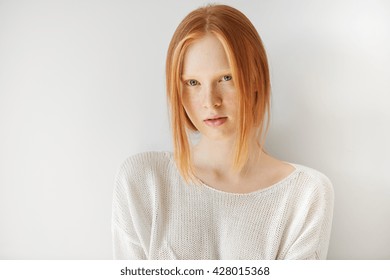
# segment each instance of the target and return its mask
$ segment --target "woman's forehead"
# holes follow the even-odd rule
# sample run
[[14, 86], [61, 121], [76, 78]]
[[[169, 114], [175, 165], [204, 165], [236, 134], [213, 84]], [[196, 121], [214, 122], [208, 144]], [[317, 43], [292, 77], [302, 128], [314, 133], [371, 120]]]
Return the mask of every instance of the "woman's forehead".
[[225, 71], [230, 68], [229, 62], [224, 48], [222, 44], [217, 37], [211, 34], [208, 34], [189, 45], [184, 55], [183, 66], [183, 75], [190, 75], [203, 73], [216, 72], [221, 72]]

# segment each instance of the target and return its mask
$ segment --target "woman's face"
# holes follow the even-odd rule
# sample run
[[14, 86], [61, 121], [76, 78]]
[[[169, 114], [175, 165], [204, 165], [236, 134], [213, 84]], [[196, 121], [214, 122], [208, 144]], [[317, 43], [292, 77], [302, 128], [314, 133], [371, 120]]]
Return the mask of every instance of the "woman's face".
[[[219, 140], [229, 138], [235, 135], [237, 128], [237, 94], [227, 56], [221, 43], [214, 35], [208, 34], [190, 45], [187, 49], [184, 57], [183, 66], [183, 71], [181, 79], [182, 83], [182, 98], [184, 108], [189, 118], [202, 135], [214, 140]], [[222, 119], [211, 121], [207, 119], [219, 117]]]

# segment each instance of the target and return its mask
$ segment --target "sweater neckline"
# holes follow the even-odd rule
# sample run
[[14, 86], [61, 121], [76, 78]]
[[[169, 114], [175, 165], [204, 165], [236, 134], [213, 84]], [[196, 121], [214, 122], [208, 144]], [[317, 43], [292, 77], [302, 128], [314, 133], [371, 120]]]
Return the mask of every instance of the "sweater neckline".
[[[282, 186], [293, 178], [300, 170], [300, 165], [298, 164], [285, 161], [281, 161], [283, 162], [292, 165], [295, 169], [289, 174], [288, 175], [277, 182], [269, 186], [260, 189], [245, 193], [241, 193], [229, 192], [217, 189], [203, 182], [200, 178], [196, 177], [199, 181], [201, 186], [210, 191], [226, 195], [235, 196], [248, 196], [268, 192], [277, 188], [280, 186]], [[178, 171], [175, 163], [174, 162], [173, 156], [173, 152], [168, 151], [169, 155], [171, 161], [173, 162], [177, 172], [180, 177], [180, 172]], [[199, 187], [199, 184], [196, 184], [192, 183], [189, 185]]]
[[277, 182], [269, 186], [260, 189], [245, 193], [228, 192], [226, 191], [220, 190], [208, 185], [202, 181], [202, 180], [197, 177], [196, 177], [200, 182], [201, 185], [209, 190], [214, 192], [232, 196], [247, 196], [254, 195], [262, 193], [266, 193], [272, 190], [276, 189], [280, 186], [282, 186], [292, 178], [298, 172], [298, 168], [296, 164], [291, 163], [283, 161], [295, 167], [295, 170], [285, 177]]

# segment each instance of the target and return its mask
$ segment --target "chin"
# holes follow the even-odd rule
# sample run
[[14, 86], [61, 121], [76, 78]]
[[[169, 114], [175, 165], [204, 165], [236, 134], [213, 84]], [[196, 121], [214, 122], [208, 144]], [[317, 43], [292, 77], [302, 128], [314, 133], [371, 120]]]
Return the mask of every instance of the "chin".
[[227, 134], [228, 133], [200, 133], [206, 138], [215, 141], [219, 141], [234, 140], [235, 134], [231, 133]]

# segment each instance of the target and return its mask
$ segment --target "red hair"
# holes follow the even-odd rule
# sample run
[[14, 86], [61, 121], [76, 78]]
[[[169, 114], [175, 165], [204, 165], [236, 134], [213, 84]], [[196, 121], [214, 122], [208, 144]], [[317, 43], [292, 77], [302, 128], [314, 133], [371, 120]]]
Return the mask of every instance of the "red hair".
[[166, 61], [166, 80], [167, 94], [174, 147], [174, 158], [179, 171], [186, 182], [196, 180], [193, 166], [190, 146], [186, 129], [192, 132], [198, 131], [187, 115], [182, 104], [181, 95], [181, 77], [185, 52], [188, 46], [196, 40], [207, 34], [212, 34], [220, 40], [226, 52], [232, 72], [233, 79], [238, 93], [238, 102], [240, 119], [234, 146], [234, 159], [232, 163], [233, 168], [237, 173], [243, 169], [249, 158], [249, 137], [254, 129], [260, 142], [259, 146], [262, 150], [268, 129], [270, 117], [270, 81], [268, 63], [266, 53], [260, 37], [255, 28], [247, 17], [236, 9], [226, 5], [209, 5], [197, 9], [188, 14], [179, 25], [174, 33], [169, 46]]

